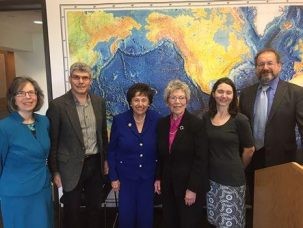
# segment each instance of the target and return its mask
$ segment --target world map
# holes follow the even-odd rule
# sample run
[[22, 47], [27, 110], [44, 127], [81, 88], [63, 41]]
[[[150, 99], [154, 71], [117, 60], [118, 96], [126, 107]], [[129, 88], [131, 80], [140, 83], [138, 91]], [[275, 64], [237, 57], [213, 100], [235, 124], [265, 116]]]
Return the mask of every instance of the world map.
[[254, 57], [259, 50], [265, 47], [273, 47], [281, 54], [283, 67], [280, 77], [284, 80], [292, 80], [298, 83], [302, 82], [303, 58], [303, 8], [299, 6], [274, 6], [274, 10], [267, 7], [268, 12], [264, 11], [264, 7], [251, 6], [247, 7], [191, 8], [185, 8], [121, 10], [91, 10], [81, 11], [72, 10], [67, 13], [68, 43], [70, 65], [77, 61], [83, 61], [92, 66], [94, 73], [94, 80], [91, 88], [92, 92], [105, 98], [109, 118], [128, 109], [128, 104], [126, 98], [127, 89], [136, 82], [143, 82], [149, 84], [155, 91], [154, 101], [151, 107], [165, 116], [169, 111], [163, 98], [164, 89], [170, 80], [178, 78], [188, 84], [192, 94], [188, 109], [194, 111], [205, 109], [208, 103], [209, 94], [215, 81], [222, 77], [229, 77], [234, 81], [239, 92], [245, 87], [257, 81], [254, 72]]

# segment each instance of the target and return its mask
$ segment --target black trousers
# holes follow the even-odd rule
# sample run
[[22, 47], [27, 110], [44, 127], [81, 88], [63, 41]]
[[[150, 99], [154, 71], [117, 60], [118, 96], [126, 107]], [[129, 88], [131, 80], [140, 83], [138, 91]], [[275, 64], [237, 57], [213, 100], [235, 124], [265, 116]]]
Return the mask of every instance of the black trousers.
[[163, 224], [162, 228], [190, 228], [201, 227], [202, 223], [202, 218], [203, 204], [205, 196], [197, 194], [196, 201], [193, 205], [189, 206], [185, 205], [184, 196], [185, 198], [185, 191], [183, 196], [179, 196], [175, 195], [175, 192], [171, 183], [168, 188], [161, 194], [162, 198]]
[[265, 168], [265, 149], [264, 147], [256, 151], [255, 151], [253, 156], [251, 162], [246, 169], [246, 181], [248, 186], [250, 198], [249, 204], [253, 205], [254, 201], [254, 186], [255, 170], [263, 168]]
[[[103, 181], [101, 171], [100, 154], [96, 154], [98, 155], [91, 156], [85, 159], [81, 176], [77, 185], [72, 191], [63, 191], [63, 195], [61, 201], [64, 205], [63, 212], [63, 220], [64, 228], [79, 228], [83, 227], [94, 228], [101, 228], [100, 217], [100, 210], [102, 202], [102, 191]], [[84, 202], [86, 215], [81, 218], [80, 207]], [[85, 226], [80, 225], [83, 218], [83, 217], [87, 220], [84, 222]], [[85, 200], [83, 203], [83, 195]]]

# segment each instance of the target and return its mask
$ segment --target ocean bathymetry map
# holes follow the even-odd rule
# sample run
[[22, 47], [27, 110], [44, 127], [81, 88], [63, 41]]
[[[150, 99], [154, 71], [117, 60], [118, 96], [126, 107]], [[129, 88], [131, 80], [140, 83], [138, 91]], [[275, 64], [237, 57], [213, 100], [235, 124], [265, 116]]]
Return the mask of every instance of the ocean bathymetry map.
[[129, 109], [126, 99], [126, 91], [133, 83], [142, 82], [149, 84], [156, 92], [152, 108], [165, 116], [169, 111], [163, 99], [163, 91], [169, 80], [177, 78], [185, 82], [190, 86], [192, 97], [188, 109], [193, 112], [207, 107], [209, 93], [214, 82], [220, 77], [229, 77], [234, 80], [239, 91], [243, 88], [255, 82], [254, 69], [254, 57], [257, 51], [265, 47], [272, 47], [278, 50], [282, 57], [283, 66], [282, 79], [289, 80], [301, 81], [303, 66], [303, 6], [280, 6], [275, 5], [265, 7], [257, 6], [241, 7], [161, 9], [99, 10], [67, 11], [67, 28], [69, 60], [70, 64], [76, 61], [83, 61], [91, 65], [94, 71], [93, 92], [102, 96], [106, 99], [109, 120], [112, 116]]

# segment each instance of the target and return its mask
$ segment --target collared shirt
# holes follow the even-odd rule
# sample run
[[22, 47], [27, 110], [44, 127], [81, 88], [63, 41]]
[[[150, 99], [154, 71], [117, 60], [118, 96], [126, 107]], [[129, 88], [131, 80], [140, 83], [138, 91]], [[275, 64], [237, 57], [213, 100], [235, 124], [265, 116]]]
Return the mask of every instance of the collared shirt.
[[98, 152], [97, 144], [96, 129], [96, 121], [94, 112], [92, 104], [89, 95], [88, 98], [85, 104], [80, 104], [76, 98], [74, 97], [75, 98], [76, 106], [77, 111], [80, 122], [81, 129], [82, 131], [85, 148], [85, 154], [88, 155], [97, 154]]
[[[276, 77], [276, 78], [269, 82], [268, 87], [269, 85], [269, 87], [267, 91], [268, 103], [267, 114], [269, 114], [272, 106], [273, 100], [275, 95], [279, 80], [279, 77]], [[256, 96], [256, 101], [257, 101], [259, 96], [260, 96], [262, 85], [260, 84], [258, 88], [258, 90]], [[254, 113], [256, 112], [256, 106], [255, 104]]]
[[169, 151], [171, 150], [171, 146], [175, 138], [179, 126], [181, 121], [184, 114], [183, 115], [177, 118], [178, 119], [173, 119], [172, 114], [170, 117], [170, 121], [169, 138]]

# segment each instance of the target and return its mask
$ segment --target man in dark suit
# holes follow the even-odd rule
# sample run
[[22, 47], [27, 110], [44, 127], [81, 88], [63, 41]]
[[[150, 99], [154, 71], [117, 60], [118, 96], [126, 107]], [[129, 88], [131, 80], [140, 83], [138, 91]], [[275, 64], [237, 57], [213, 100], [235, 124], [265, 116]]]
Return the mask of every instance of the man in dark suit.
[[[282, 67], [279, 54], [273, 49], [263, 49], [255, 56], [255, 63], [256, 75], [260, 82], [243, 90], [240, 97], [240, 111], [249, 118], [254, 134], [256, 151], [253, 156], [252, 161], [246, 170], [247, 181], [251, 196], [252, 202], [254, 194], [254, 171], [258, 169], [281, 164], [294, 161], [298, 161], [296, 138], [296, 133], [295, 129], [297, 125], [302, 138], [303, 124], [303, 88], [279, 79], [279, 75], [281, 71]], [[261, 112], [265, 112], [265, 120], [261, 120], [263, 119]]]
[[103, 99], [88, 92], [92, 79], [92, 75], [90, 67], [83, 63], [74, 63], [71, 67], [69, 81], [72, 89], [62, 96], [50, 102], [47, 115], [50, 119], [51, 127], [50, 133], [51, 137], [50, 167], [53, 175], [53, 181], [58, 188], [63, 186], [64, 222], [66, 228], [75, 228], [80, 227], [80, 215], [81, 195], [84, 191], [86, 202], [86, 207], [88, 214], [88, 227], [101, 227], [98, 223], [98, 211], [101, 206], [102, 196], [102, 187], [104, 176], [107, 171], [106, 151], [108, 142], [105, 103]]

